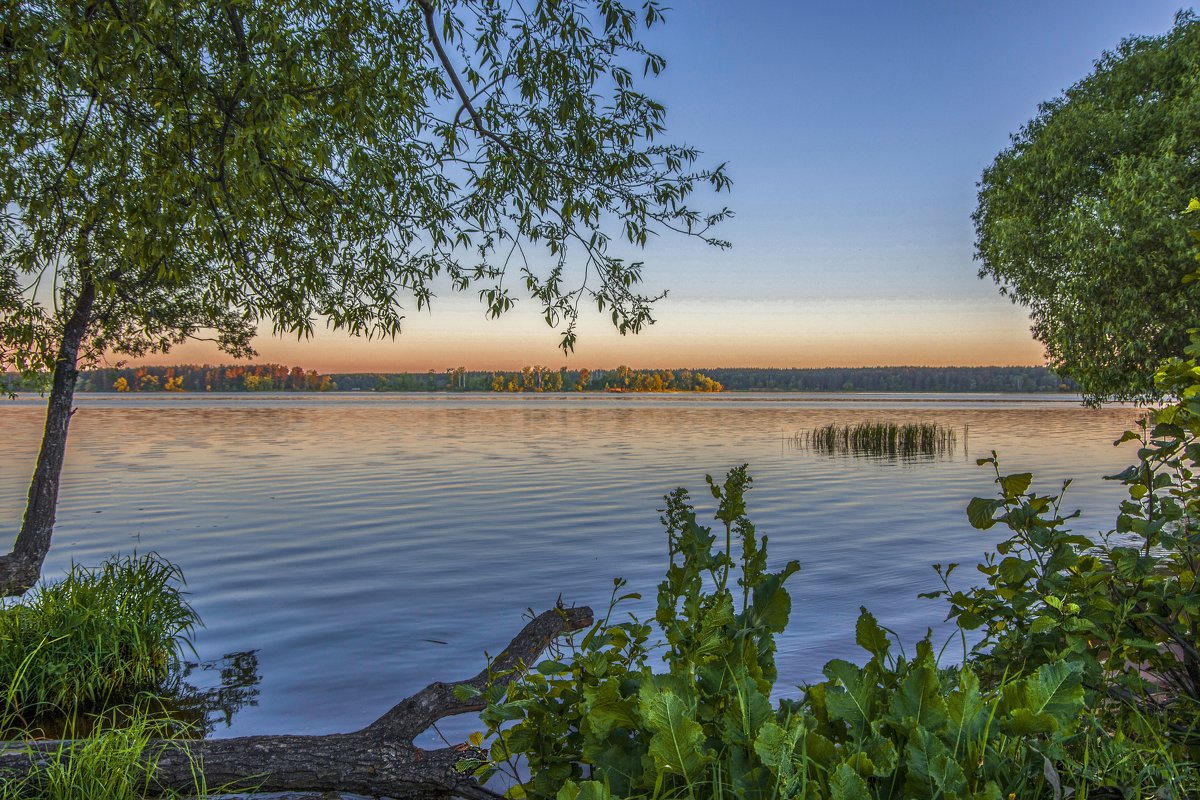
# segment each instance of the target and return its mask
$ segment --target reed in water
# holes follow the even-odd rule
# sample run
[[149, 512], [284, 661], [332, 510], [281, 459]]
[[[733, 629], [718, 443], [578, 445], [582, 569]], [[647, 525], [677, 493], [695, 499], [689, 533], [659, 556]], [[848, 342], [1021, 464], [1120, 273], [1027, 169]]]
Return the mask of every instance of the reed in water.
[[954, 428], [934, 423], [863, 422], [855, 424], [830, 424], [797, 434], [791, 439], [794, 446], [832, 454], [855, 454], [902, 457], [948, 455], [954, 453], [957, 442], [957, 434]]

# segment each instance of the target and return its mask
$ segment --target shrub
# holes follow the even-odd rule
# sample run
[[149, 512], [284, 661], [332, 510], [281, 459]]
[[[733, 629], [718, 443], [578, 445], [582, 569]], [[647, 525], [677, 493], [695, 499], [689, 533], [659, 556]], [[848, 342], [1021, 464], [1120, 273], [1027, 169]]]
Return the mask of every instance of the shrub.
[[[719, 486], [709, 478], [725, 540], [698, 523], [687, 493], [680, 488], [668, 496], [664, 517], [671, 563], [659, 590], [654, 626], [632, 616], [614, 622], [615, 606], [634, 595], [618, 596], [624, 582], [616, 581], [608, 614], [584, 635], [518, 681], [489, 689], [483, 718], [493, 739], [492, 761], [480, 775], [505, 767], [520, 781], [518, 759], [524, 759], [529, 775], [510, 791], [510, 796], [567, 800], [626, 797], [849, 798], [1000, 798], [1007, 792], [1035, 795], [1060, 779], [1056, 768], [1080, 719], [1083, 699], [1080, 668], [1073, 664], [1052, 664], [984, 686], [969, 665], [957, 670], [939, 671], [928, 639], [919, 644], [915, 658], [891, 657], [888, 633], [864, 609], [855, 633], [870, 657], [864, 667], [836, 660], [825, 666], [826, 682], [807, 687], [803, 700], [773, 703], [775, 636], [785, 628], [792, 605], [783, 583], [800, 568], [794, 560], [775, 573], [767, 570], [767, 538], [758, 536], [745, 513], [746, 467], [738, 467]], [[662, 639], [661, 652], [647, 644], [655, 626]]]
[[73, 716], [81, 712], [92, 712], [131, 701], [138, 693], [157, 689], [166, 678], [179, 647], [190, 646], [190, 636], [199, 620], [178, 586], [182, 581], [181, 571], [156, 555], [110, 559], [94, 571], [75, 564], [60, 583], [43, 583], [21, 602], [0, 608], [0, 717], [11, 716], [27, 722], [48, 715]]

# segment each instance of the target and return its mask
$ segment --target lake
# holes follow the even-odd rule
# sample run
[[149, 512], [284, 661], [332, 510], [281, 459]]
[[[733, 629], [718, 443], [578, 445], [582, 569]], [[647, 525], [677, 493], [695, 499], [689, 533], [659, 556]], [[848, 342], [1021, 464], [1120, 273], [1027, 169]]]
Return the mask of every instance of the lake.
[[[659, 516], [663, 495], [678, 485], [689, 487], [706, 520], [712, 515], [703, 476], [749, 462], [755, 485], [748, 497], [749, 516], [768, 537], [773, 565], [796, 558], [803, 569], [790, 583], [794, 604], [790, 627], [779, 640], [779, 692], [789, 695], [832, 657], [857, 658], [852, 626], [862, 604], [910, 643], [945, 618], [944, 604], [915, 597], [938, 586], [931, 562], [976, 562], [999, 534], [971, 530], [964, 511], [971, 497], [993, 495], [992, 472], [974, 461], [996, 449], [1005, 472], [1034, 471], [1036, 490], [1051, 491], [1073, 477], [1065, 507], [1084, 511], [1074, 529], [1091, 534], [1111, 528], [1124, 487], [1101, 478], [1133, 462], [1134, 446], [1111, 444], [1140, 414], [1133, 408], [1086, 409], [1066, 396], [898, 395], [415, 395], [342, 393], [330, 395], [81, 395], [72, 427], [54, 543], [44, 574], [56, 577], [73, 561], [92, 565], [112, 552], [155, 551], [183, 567], [193, 603], [207, 624], [195, 639], [199, 660], [254, 650], [260, 682], [256, 702], [217, 727], [214, 735], [335, 732], [362, 727], [399, 699], [431, 681], [471, 676], [520, 629], [525, 609], [546, 610], [558, 599], [603, 610], [616, 575], [647, 598], [628, 607], [649, 615], [667, 554]], [[912, 460], [825, 455], [795, 447], [787, 439], [813, 427], [869, 420], [928, 421], [957, 428], [959, 445], [953, 455]], [[0, 405], [0, 526], [16, 532], [41, 432], [44, 400], [32, 396]], [[477, 720], [451, 720], [441, 728], [453, 740], [478, 727]]]

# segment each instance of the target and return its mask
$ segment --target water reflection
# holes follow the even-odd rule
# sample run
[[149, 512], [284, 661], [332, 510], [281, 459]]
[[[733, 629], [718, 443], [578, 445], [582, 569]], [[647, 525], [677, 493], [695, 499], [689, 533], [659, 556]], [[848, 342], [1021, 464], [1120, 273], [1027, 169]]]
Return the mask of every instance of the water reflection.
[[[666, 544], [656, 513], [664, 494], [681, 485], [700, 491], [705, 476], [748, 461], [756, 483], [748, 501], [750, 517], [771, 540], [773, 558], [804, 563], [795, 585], [792, 624], [779, 640], [779, 688], [819, 678], [828, 659], [860, 657], [852, 632], [863, 604], [910, 643], [945, 616], [945, 609], [916, 595], [938, 587], [931, 562], [974, 564], [994, 540], [969, 526], [965, 510], [972, 497], [994, 494], [994, 474], [964, 455], [968, 425], [971, 457], [998, 451], [1004, 472], [1034, 472], [1036, 491], [1051, 491], [1073, 477], [1066, 508], [1084, 510], [1073, 529], [1089, 535], [1110, 529], [1125, 487], [1100, 478], [1128, 466], [1137, 448], [1111, 444], [1141, 414], [1132, 408], [1086, 409], [1055, 399], [898, 397], [883, 400], [777, 395], [703, 398], [390, 396], [360, 393], [330, 397], [86, 396], [74, 417], [48, 574], [132, 549], [152, 550], [185, 567], [192, 602], [207, 626], [196, 633], [197, 662], [258, 647], [262, 691], [230, 718], [213, 713], [214, 736], [290, 733], [319, 734], [358, 729], [428, 682], [471, 675], [519, 629], [521, 608], [548, 609], [557, 598], [602, 607], [616, 575], [646, 598], [634, 611], [651, 616]], [[959, 431], [956, 455], [907, 460], [799, 451], [780, 442], [795, 431], [873, 421], [934, 422]], [[0, 519], [12, 525], [22, 517], [45, 409], [31, 400], [1, 406]], [[480, 724], [465, 717], [443, 723], [447, 738], [460, 741]], [[221, 669], [195, 666], [187, 680], [214, 689]]]
[[258, 706], [261, 679], [257, 649], [227, 654], [216, 660], [180, 662], [172, 671], [165, 689], [164, 706], [171, 717], [190, 726], [198, 734], [209, 735], [219, 728], [230, 728], [235, 714], [245, 708]]
[[63, 716], [56, 714], [25, 720], [18, 719], [27, 738], [48, 739], [70, 739], [91, 737], [97, 730], [126, 726], [131, 719], [149, 719], [154, 726], [162, 725], [171, 730], [195, 737], [208, 736], [220, 728], [230, 728], [238, 711], [258, 705], [261, 680], [257, 650], [228, 654], [218, 659], [203, 661], [181, 661], [171, 668], [166, 680], [155, 692], [140, 695], [129, 704], [121, 704], [97, 713]]

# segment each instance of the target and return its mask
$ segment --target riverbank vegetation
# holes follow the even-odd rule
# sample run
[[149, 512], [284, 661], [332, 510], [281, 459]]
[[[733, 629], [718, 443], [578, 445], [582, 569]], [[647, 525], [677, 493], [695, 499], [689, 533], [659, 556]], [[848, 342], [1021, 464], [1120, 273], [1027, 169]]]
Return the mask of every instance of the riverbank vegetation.
[[35, 740], [58, 739], [56, 748], [36, 755], [45, 762], [35, 776], [0, 780], [0, 800], [135, 800], [153, 793], [153, 756], [147, 753], [152, 741], [168, 741], [193, 731], [194, 708], [186, 715], [169, 714], [170, 695], [183, 687], [174, 670], [199, 620], [181, 592], [182, 577], [178, 568], [153, 555], [110, 559], [94, 570], [74, 564], [62, 580], [42, 583], [21, 600], [0, 605], [0, 740], [13, 740], [9, 747], [30, 748]]
[[21, 602], [11, 602], [0, 607], [0, 719], [19, 720], [28, 730], [48, 719], [58, 723], [133, 702], [140, 694], [162, 693], [181, 648], [188, 647], [199, 618], [183, 596], [180, 569], [153, 555], [110, 559], [94, 570], [75, 564], [61, 581], [42, 583]]

